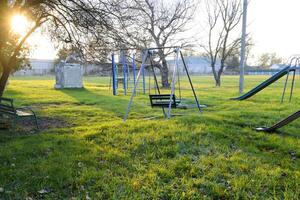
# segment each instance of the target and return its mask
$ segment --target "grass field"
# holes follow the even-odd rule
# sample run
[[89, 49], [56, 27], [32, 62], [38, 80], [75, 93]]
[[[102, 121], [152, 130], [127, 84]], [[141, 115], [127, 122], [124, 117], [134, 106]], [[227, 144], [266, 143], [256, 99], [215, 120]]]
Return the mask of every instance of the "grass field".
[[[160, 109], [150, 109], [147, 95], [139, 95], [135, 97], [129, 120], [125, 124], [122, 120], [129, 98], [122, 95], [112, 96], [108, 90], [108, 78], [85, 77], [85, 89], [73, 90], [53, 90], [54, 77], [13, 77], [4, 96], [14, 98], [18, 106], [30, 105], [36, 110], [43, 130], [38, 133], [29, 131], [28, 127], [19, 127], [16, 131], [0, 130], [0, 199], [206, 199], [300, 199], [300, 119], [272, 134], [256, 132], [251, 130], [257, 126], [270, 125], [296, 111], [300, 108], [300, 92], [299, 83], [297, 79], [295, 94], [291, 103], [280, 104], [283, 81], [280, 81], [248, 100], [239, 102], [228, 99], [238, 95], [238, 76], [224, 76], [222, 88], [215, 88], [212, 77], [193, 77], [200, 102], [208, 106], [201, 115], [196, 109], [188, 110], [174, 110], [173, 114], [185, 114], [168, 120], [164, 120]], [[246, 76], [247, 90], [264, 80], [265, 76]], [[187, 88], [187, 82], [183, 80], [183, 98], [190, 102], [192, 94]], [[153, 116], [160, 117], [150, 120], [145, 119]]]

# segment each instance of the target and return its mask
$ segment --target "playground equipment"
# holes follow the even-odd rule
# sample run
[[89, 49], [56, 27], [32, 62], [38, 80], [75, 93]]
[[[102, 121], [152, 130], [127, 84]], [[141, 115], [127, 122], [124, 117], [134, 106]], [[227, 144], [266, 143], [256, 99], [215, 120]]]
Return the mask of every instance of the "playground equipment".
[[[131, 87], [133, 87], [136, 80], [136, 73], [138, 69], [137, 62], [136, 63], [135, 53], [132, 53], [132, 57], [126, 56], [126, 50], [121, 50], [119, 56], [119, 62], [116, 62], [116, 56], [113, 52], [112, 57], [112, 74], [110, 82], [110, 88], [112, 87], [113, 95], [117, 95], [120, 82], [123, 86], [123, 91], [124, 95], [127, 95], [128, 89], [129, 91]], [[146, 69], [143, 69], [142, 74], [143, 79], [142, 86], [140, 89], [144, 95], [146, 91], [145, 70]], [[128, 62], [128, 57], [131, 61], [131, 63]]]
[[[184, 68], [185, 74], [188, 78], [191, 89], [199, 112], [201, 112], [201, 106], [196, 94], [187, 66], [180, 48], [178, 47], [163, 47], [161, 48], [151, 48], [143, 50], [143, 55], [141, 67], [138, 73], [131, 96], [124, 118], [124, 121], [126, 121], [128, 117], [133, 100], [134, 95], [135, 97], [137, 87], [138, 85], [139, 79], [141, 75], [145, 69], [145, 63], [149, 60], [151, 66], [151, 70], [153, 74], [155, 86], [155, 90], [156, 94], [149, 94], [150, 103], [152, 107], [159, 107], [161, 108], [165, 118], [171, 118], [171, 108], [180, 108], [181, 100], [181, 95], [179, 73], [178, 68], [179, 70], [179, 60], [181, 59]], [[174, 55], [175, 53], [174, 59], [175, 57], [174, 64], [172, 74], [171, 88], [170, 93], [166, 94], [161, 93], [154, 68], [154, 58], [155, 50], [160, 50], [162, 49], [173, 49]], [[179, 85], [179, 93], [180, 97], [178, 100], [175, 94], [175, 86], [177, 82]], [[168, 109], [166, 113], [166, 109]]]
[[287, 125], [300, 117], [300, 110], [296, 112], [284, 119], [278, 122], [277, 123], [270, 127], [261, 127], [254, 129], [258, 131], [272, 132], [286, 125]]
[[236, 98], [232, 98], [232, 100], [245, 100], [251, 97], [257, 93], [261, 91], [284, 76], [286, 75], [286, 80], [284, 85], [284, 89], [282, 95], [281, 102], [283, 102], [285, 97], [286, 89], [289, 78], [291, 72], [293, 72], [293, 75], [291, 88], [290, 92], [289, 101], [291, 101], [293, 93], [295, 79], [296, 71], [300, 69], [299, 67], [300, 61], [300, 57], [298, 56], [294, 57], [292, 57], [288, 66], [278, 72], [274, 75], [257, 86], [248, 92], [241, 96]]
[[[239, 97], [235, 98], [232, 99], [237, 100], [244, 100], [249, 98], [262, 90], [286, 75], [286, 79], [284, 85], [284, 89], [282, 95], [281, 102], [283, 102], [285, 96], [287, 85], [289, 78], [290, 72], [293, 72], [293, 74], [290, 92], [289, 101], [291, 101], [293, 93], [293, 91], [295, 83], [295, 79], [296, 71], [300, 69], [299, 64], [300, 66], [300, 56], [295, 56], [290, 59], [290, 61], [289, 65], [271, 77], [254, 88], [245, 94]], [[270, 127], [260, 127], [254, 129], [257, 131], [259, 131], [272, 132], [289, 124], [300, 117], [300, 110], [291, 115], [276, 123]]]

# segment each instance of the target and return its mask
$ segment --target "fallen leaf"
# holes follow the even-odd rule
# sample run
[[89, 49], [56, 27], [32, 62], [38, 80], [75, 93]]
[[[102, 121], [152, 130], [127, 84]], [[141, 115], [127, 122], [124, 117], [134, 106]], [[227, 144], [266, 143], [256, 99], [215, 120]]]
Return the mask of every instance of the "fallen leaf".
[[47, 189], [43, 189], [37, 192], [40, 194], [50, 193], [49, 192], [49, 190]]

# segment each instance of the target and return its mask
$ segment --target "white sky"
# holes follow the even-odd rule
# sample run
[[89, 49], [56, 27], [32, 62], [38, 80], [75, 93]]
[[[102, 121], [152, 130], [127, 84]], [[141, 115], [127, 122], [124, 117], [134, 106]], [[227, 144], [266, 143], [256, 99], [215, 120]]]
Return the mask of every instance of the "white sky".
[[300, 53], [300, 28], [299, 24], [300, 14], [299, 16], [300, 0], [250, 0], [248, 11], [248, 32], [252, 35], [255, 45], [252, 51], [255, 55], [266, 52], [275, 52], [281, 56], [288, 57], [294, 54]]
[[[252, 35], [254, 46], [251, 53], [256, 56], [262, 53], [270, 53], [274, 52], [283, 57], [287, 58], [291, 55], [300, 53], [300, 29], [299, 22], [300, 16], [299, 12], [300, 6], [300, 0], [250, 0], [250, 3], [248, 7], [248, 32]], [[41, 36], [41, 34], [35, 34], [35, 36], [31, 39], [36, 47], [31, 56], [31, 57], [36, 58], [51, 59], [55, 58], [55, 51], [53, 46], [49, 40], [45, 36]]]
[[32, 47], [33, 45], [30, 57], [34, 58], [43, 59], [55, 59], [56, 55], [56, 51], [53, 44], [51, 43], [50, 38], [45, 35], [42, 35], [38, 30], [38, 32], [33, 34], [28, 40], [29, 43]]

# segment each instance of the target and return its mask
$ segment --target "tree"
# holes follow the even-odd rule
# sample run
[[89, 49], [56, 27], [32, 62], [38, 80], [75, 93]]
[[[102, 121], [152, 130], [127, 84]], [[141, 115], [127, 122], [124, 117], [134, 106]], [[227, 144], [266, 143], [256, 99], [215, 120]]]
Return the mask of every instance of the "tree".
[[[226, 70], [232, 71], [239, 72], [240, 64], [240, 50], [239, 48], [235, 48], [227, 58], [225, 62], [226, 68]], [[246, 44], [245, 55], [246, 62], [250, 54], [251, 48], [253, 46], [252, 39], [251, 37], [247, 36]]]
[[261, 54], [258, 58], [258, 60], [257, 65], [261, 68], [268, 68], [274, 64], [281, 64], [283, 60], [281, 60], [283, 59], [279, 57], [275, 54], [277, 53], [265, 53]]
[[56, 65], [60, 63], [60, 61], [65, 60], [68, 56], [69, 55], [72, 53], [72, 49], [71, 48], [63, 47], [59, 49], [56, 56], [57, 56], [57, 60], [56, 58], [54, 65]]
[[56, 57], [57, 55], [57, 58], [54, 63], [54, 65], [56, 65], [60, 63], [61, 60], [66, 61], [67, 57], [71, 55], [72, 54], [76, 54], [76, 55], [80, 54], [80, 50], [74, 47], [70, 47], [65, 46], [61, 47], [58, 51]]
[[126, 1], [115, 1], [115, 7], [116, 11], [120, 17], [116, 21], [116, 22], [120, 28], [115, 37], [119, 39], [119, 45], [127, 47], [144, 48], [153, 45], [158, 48], [158, 59], [155, 66], [158, 67], [161, 73], [162, 87], [169, 87], [169, 82], [168, 77], [169, 71], [166, 58], [173, 50], [161, 48], [163, 47], [176, 45], [183, 46], [187, 44], [187, 40], [179, 34], [184, 33], [188, 24], [193, 18], [195, 7], [192, 0], [159, 1], [153, 0], [128, 0]]
[[226, 70], [237, 72], [239, 71], [240, 61], [239, 53], [235, 54], [237, 53], [234, 54], [228, 57], [226, 61], [225, 62], [226, 66], [227, 66]]
[[227, 59], [232, 55], [235, 50], [239, 47], [241, 38], [240, 35], [235, 35], [235, 30], [240, 22], [242, 14], [242, 8], [240, 0], [206, 0], [205, 3], [207, 18], [208, 38], [206, 44], [201, 44], [201, 46], [205, 51], [210, 63], [213, 73], [215, 81], [216, 86], [221, 86], [221, 76], [225, 68]]
[[[47, 27], [48, 32], [54, 40], [66, 43], [71, 43], [74, 45], [84, 47], [77, 49], [82, 49], [82, 55], [84, 55], [89, 43], [92, 39], [99, 40], [93, 33], [93, 31], [102, 32], [109, 28], [109, 12], [104, 9], [105, 5], [103, 2], [99, 1], [73, 0], [67, 0], [63, 1], [59, 0], [2, 0], [0, 3], [0, 67], [2, 72], [0, 80], [0, 96], [2, 96], [9, 76], [11, 72], [20, 67], [26, 57], [25, 50], [26, 41], [36, 30], [43, 27]], [[31, 25], [28, 29], [27, 32], [21, 35], [17, 35], [12, 29], [10, 25], [11, 18], [15, 15], [22, 15], [27, 17], [31, 21]]]

